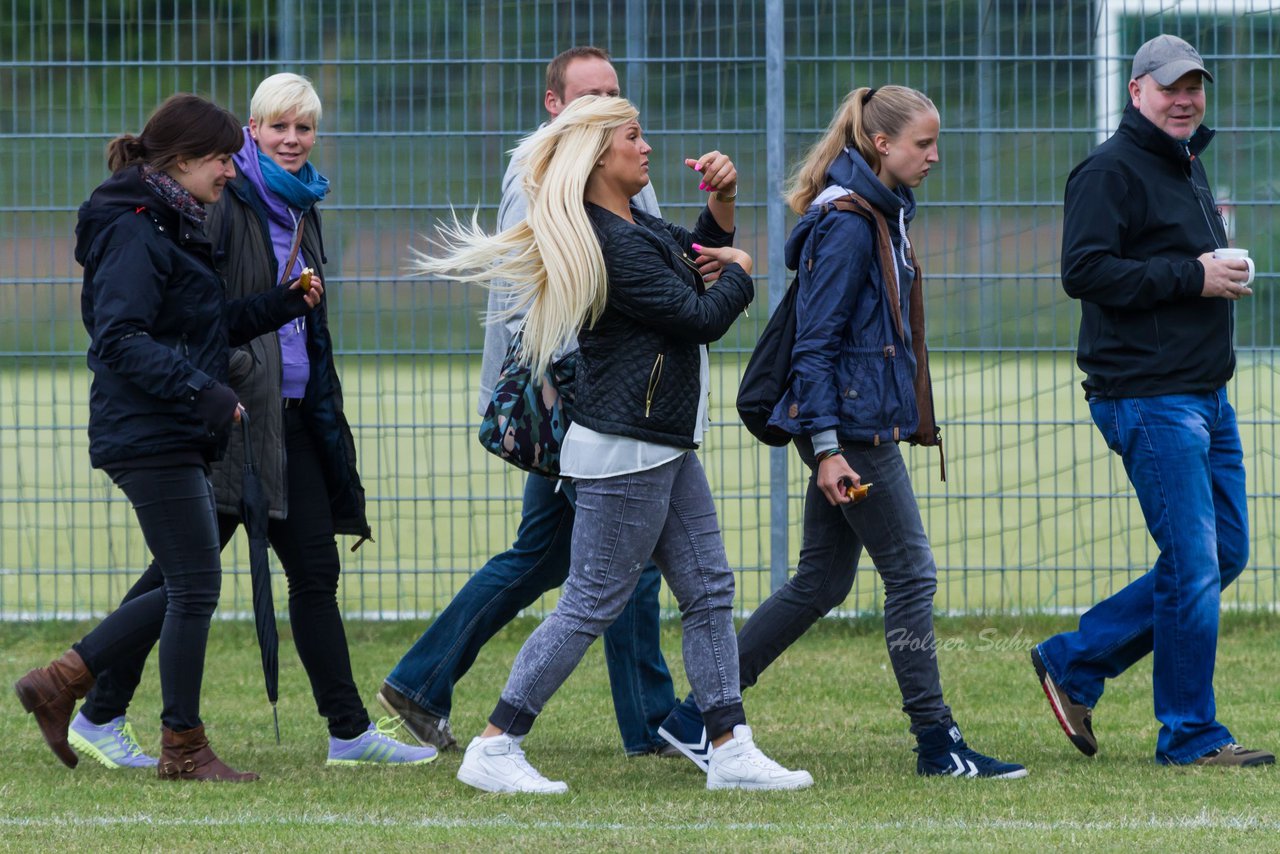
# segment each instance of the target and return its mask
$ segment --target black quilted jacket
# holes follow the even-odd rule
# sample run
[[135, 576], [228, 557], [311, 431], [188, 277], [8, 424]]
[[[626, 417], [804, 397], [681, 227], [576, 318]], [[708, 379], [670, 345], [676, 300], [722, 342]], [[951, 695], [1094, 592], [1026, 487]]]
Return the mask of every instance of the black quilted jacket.
[[705, 207], [692, 232], [632, 208], [633, 224], [602, 208], [589, 203], [586, 208], [599, 237], [608, 274], [606, 310], [596, 324], [579, 332], [579, 358], [571, 418], [594, 430], [692, 450], [699, 396], [699, 346], [721, 338], [754, 297], [753, 280], [739, 264], [729, 264], [711, 288], [704, 285], [693, 261], [692, 243], [715, 247], [731, 245], [734, 234], [722, 231]]

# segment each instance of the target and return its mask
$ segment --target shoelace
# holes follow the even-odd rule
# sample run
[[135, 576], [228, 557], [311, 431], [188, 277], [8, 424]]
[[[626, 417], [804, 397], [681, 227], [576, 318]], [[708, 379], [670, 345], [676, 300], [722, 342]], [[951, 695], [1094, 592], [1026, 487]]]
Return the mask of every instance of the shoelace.
[[382, 717], [375, 722], [374, 738], [386, 741], [395, 741], [394, 736], [402, 727], [404, 723], [403, 717], [399, 715]]
[[768, 757], [758, 748], [752, 745], [752, 747], [742, 755], [744, 761], [758, 768], [770, 771], [781, 771], [785, 770], [777, 763]]
[[123, 719], [120, 724], [115, 727], [121, 741], [125, 744], [127, 757], [141, 757], [145, 755], [138, 742], [134, 733], [131, 722]]

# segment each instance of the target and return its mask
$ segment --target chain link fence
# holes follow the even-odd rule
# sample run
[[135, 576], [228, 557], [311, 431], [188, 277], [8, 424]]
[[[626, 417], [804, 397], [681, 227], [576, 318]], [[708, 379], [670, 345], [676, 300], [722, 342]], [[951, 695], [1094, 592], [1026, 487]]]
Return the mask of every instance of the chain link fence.
[[[1197, 44], [1214, 74], [1206, 122], [1221, 131], [1204, 159], [1237, 244], [1251, 249], [1259, 271], [1255, 297], [1237, 305], [1239, 368], [1231, 388], [1245, 443], [1254, 544], [1251, 566], [1226, 596], [1228, 607], [1273, 608], [1277, 601], [1277, 282], [1275, 133], [1280, 11], [1251, 0], [1040, 2], [988, 0], [683, 0], [472, 0], [225, 0], [216, 4], [146, 0], [3, 0], [0, 11], [0, 247], [0, 616], [85, 616], [109, 611], [150, 559], [126, 501], [88, 462], [86, 336], [79, 319], [80, 270], [71, 257], [76, 207], [106, 175], [104, 145], [116, 133], [139, 130], [150, 110], [174, 90], [204, 93], [244, 118], [258, 80], [283, 69], [311, 76], [326, 108], [312, 162], [333, 181], [324, 209], [332, 323], [376, 541], [344, 556], [343, 603], [348, 616], [421, 617], [438, 611], [472, 572], [512, 540], [523, 477], [481, 451], [474, 437], [483, 293], [471, 287], [407, 277], [405, 257], [453, 209], [493, 224], [507, 152], [541, 121], [544, 63], [564, 47], [590, 42], [612, 51], [625, 94], [638, 103], [653, 152], [653, 177], [665, 217], [689, 223], [702, 200], [680, 161], [715, 147], [732, 154], [742, 175], [738, 243], [756, 257], [760, 306], [713, 350], [712, 433], [703, 451], [744, 610], [754, 607], [796, 562], [805, 472], [793, 452], [765, 450], [739, 426], [732, 405], [743, 362], [788, 277], [779, 254], [791, 217], [778, 198], [787, 168], [822, 131], [845, 93], [858, 85], [907, 84], [929, 93], [942, 114], [941, 163], [923, 187], [913, 237], [924, 266], [936, 400], [946, 444], [948, 481], [940, 482], [936, 450], [906, 451], [939, 567], [938, 608], [956, 612], [1078, 609], [1147, 570], [1156, 555], [1123, 472], [1089, 423], [1073, 355], [1079, 312], [1057, 282], [1062, 194], [1067, 172], [1116, 124], [1133, 49], [1157, 32], [1174, 32]], [[238, 540], [224, 554], [223, 616], [249, 611], [246, 549]], [[882, 596], [867, 560], [845, 609], [875, 612]]]

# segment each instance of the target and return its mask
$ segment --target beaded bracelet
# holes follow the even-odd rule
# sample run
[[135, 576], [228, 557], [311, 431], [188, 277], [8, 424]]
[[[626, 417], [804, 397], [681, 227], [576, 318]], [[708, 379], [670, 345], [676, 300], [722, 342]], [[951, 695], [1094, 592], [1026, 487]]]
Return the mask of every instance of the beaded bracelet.
[[816, 460], [819, 464], [832, 457], [843, 454], [844, 449], [840, 447], [836, 447], [831, 449], [825, 450], [816, 454]]

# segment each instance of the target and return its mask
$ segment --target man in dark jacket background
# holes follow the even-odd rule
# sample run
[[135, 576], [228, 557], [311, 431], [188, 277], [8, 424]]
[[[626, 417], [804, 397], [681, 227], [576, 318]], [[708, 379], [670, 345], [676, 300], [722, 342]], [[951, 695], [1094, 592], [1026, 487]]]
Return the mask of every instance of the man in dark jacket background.
[[1072, 171], [1066, 187], [1061, 268], [1065, 292], [1082, 303], [1078, 358], [1091, 415], [1109, 448], [1121, 456], [1160, 554], [1152, 570], [1083, 614], [1078, 630], [1050, 637], [1032, 651], [1032, 661], [1054, 712], [1072, 743], [1087, 756], [1098, 751], [1090, 716], [1107, 680], [1152, 652], [1154, 705], [1160, 723], [1155, 756], [1159, 763], [1249, 766], [1274, 763], [1273, 754], [1241, 747], [1216, 717], [1213, 683], [1221, 590], [1241, 574], [1248, 559], [1248, 519], [1241, 439], [1225, 387], [1234, 370], [1234, 302], [1251, 294], [1246, 262], [1214, 258], [1215, 249], [1227, 247], [1227, 236], [1200, 158], [1215, 133], [1202, 125], [1206, 102], [1204, 81], [1214, 81], [1194, 47], [1176, 36], [1159, 35], [1135, 53], [1126, 108], [1118, 131]]

